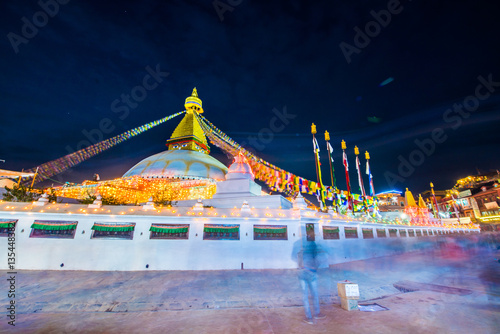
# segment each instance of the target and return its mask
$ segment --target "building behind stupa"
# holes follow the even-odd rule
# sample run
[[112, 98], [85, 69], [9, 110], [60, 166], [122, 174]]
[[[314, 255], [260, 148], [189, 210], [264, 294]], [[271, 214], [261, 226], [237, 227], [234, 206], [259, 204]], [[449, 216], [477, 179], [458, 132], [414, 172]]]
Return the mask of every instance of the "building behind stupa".
[[185, 114], [166, 143], [167, 150], [148, 157], [139, 162], [125, 173], [121, 178], [103, 181], [85, 181], [80, 185], [64, 187], [57, 190], [58, 197], [72, 198], [81, 200], [99, 194], [104, 198], [120, 204], [139, 203], [147, 202], [151, 197], [154, 202], [161, 203], [183, 200], [212, 198], [216, 191], [216, 182], [224, 180], [228, 170], [226, 166], [210, 155], [210, 148], [203, 130], [197, 119], [198, 114], [203, 113], [202, 102], [195, 87], [192, 93], [185, 101]]

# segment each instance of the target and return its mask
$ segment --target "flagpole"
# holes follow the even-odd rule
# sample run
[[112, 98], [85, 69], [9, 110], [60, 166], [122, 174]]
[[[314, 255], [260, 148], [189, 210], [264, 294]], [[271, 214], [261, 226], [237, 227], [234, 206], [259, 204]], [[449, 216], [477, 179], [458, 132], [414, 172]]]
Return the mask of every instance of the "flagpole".
[[354, 207], [352, 198], [350, 182], [348, 169], [348, 165], [347, 156], [345, 152], [346, 148], [346, 144], [344, 140], [342, 140], [341, 145], [341, 147], [343, 151], [343, 163], [345, 168], [346, 182], [347, 192], [348, 208], [348, 212], [349, 210], [352, 214], [354, 211]]
[[357, 146], [355, 146], [354, 149], [355, 154], [356, 158], [356, 166], [358, 177], [358, 181], [361, 194], [363, 198], [363, 202], [365, 209], [365, 213], [366, 213], [368, 208], [367, 207], [366, 193], [364, 187], [360, 166], [359, 155], [359, 150]]
[[[20, 186], [20, 184], [22, 179], [22, 175], [20, 175], [19, 178], [17, 185], [18, 189]], [[24, 169], [22, 169], [21, 173], [24, 172]]]
[[370, 196], [375, 197], [375, 192], [374, 188], [373, 179], [369, 164], [370, 156], [368, 151], [365, 151], [365, 156], [367, 169], [366, 171], [369, 177], [370, 189]]
[[374, 216], [378, 215], [377, 211], [377, 205], [376, 201], [375, 192], [373, 181], [373, 179], [369, 163], [370, 157], [370, 156], [368, 151], [365, 151], [366, 167], [366, 173], [367, 173], [369, 177], [370, 195], [372, 197], [373, 205]]
[[335, 176], [334, 171], [334, 167], [332, 163], [333, 161], [331, 154], [333, 150], [332, 146], [330, 144], [330, 137], [328, 131], [325, 131], [325, 140], [327, 144], [328, 157], [330, 169], [331, 182], [333, 189], [333, 204], [335, 207], [337, 213], [340, 213], [338, 206], [337, 195], [337, 189]]
[[33, 186], [38, 173], [39, 167], [37, 167], [36, 171], [31, 184], [30, 188], [33, 189]]
[[455, 214], [459, 224], [460, 224], [459, 212], [455, 202], [455, 198], [454, 198], [453, 194], [451, 194], [452, 202]]
[[434, 187], [433, 183], [431, 182], [430, 184], [432, 196], [433, 196], [433, 200], [435, 207], [435, 216], [440, 222], [441, 224], [441, 219], [439, 215], [439, 209], [437, 201], [435, 196]]
[[311, 128], [311, 133], [313, 137], [313, 145], [315, 156], [316, 171], [317, 177], [317, 182], [320, 187], [320, 203], [322, 207], [321, 209], [325, 208], [325, 203], [323, 187], [321, 175], [321, 170], [319, 156], [319, 147], [316, 140], [315, 135], [317, 133], [316, 126], [313, 122]]

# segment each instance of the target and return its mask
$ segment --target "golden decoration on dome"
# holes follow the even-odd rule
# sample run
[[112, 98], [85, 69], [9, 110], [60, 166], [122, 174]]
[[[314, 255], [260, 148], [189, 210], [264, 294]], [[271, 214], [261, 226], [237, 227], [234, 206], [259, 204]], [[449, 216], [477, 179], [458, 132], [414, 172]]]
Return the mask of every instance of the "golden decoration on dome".
[[98, 193], [105, 198], [111, 199], [115, 202], [125, 204], [125, 203], [138, 204], [147, 202], [151, 196], [156, 203], [164, 203], [176, 200], [183, 200], [203, 198], [211, 198], [215, 194], [216, 188], [215, 181], [207, 179], [195, 179], [193, 178], [184, 180], [175, 178], [145, 178], [134, 176], [135, 177], [121, 178], [104, 181], [85, 181], [80, 185], [58, 188], [55, 194], [60, 197], [65, 197], [83, 200]]

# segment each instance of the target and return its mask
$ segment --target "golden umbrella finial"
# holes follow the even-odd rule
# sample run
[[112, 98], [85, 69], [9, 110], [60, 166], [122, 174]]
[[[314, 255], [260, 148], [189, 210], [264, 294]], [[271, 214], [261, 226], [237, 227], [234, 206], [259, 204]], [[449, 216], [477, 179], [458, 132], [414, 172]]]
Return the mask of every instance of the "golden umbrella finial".
[[365, 153], [365, 159], [368, 160], [370, 159], [370, 156], [367, 150]]
[[354, 149], [355, 155], [359, 155], [359, 150], [357, 146], [356, 145]]
[[311, 128], [311, 132], [313, 135], [317, 133], [316, 126], [314, 123], [312, 123]]
[[344, 140], [343, 139], [341, 143], [341, 147], [344, 151], [346, 148], [346, 144]]
[[192, 92], [192, 95], [186, 98], [185, 101], [185, 107], [187, 112], [190, 113], [196, 112], [199, 114], [203, 113], [202, 105], [202, 101], [198, 96], [197, 90], [195, 86]]
[[330, 141], [330, 137], [328, 131], [325, 131], [325, 141]]

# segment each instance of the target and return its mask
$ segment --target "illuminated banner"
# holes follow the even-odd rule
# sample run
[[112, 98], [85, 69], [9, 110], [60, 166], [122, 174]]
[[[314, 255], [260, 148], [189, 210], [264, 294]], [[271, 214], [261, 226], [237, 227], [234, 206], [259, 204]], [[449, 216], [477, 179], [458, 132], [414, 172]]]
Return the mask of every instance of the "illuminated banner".
[[484, 203], [485, 207], [489, 210], [498, 209], [499, 207], [497, 202], [487, 202], [489, 203]]
[[477, 218], [481, 217], [481, 213], [478, 206], [476, 199], [472, 197], [471, 199], [470, 197], [471, 206], [472, 206], [475, 217]]
[[461, 198], [471, 196], [471, 192], [468, 188], [468, 190], [466, 190], [459, 192], [458, 197], [459, 198]]

